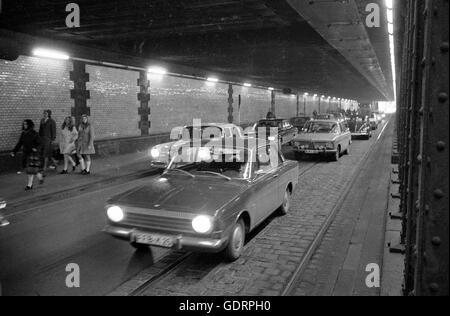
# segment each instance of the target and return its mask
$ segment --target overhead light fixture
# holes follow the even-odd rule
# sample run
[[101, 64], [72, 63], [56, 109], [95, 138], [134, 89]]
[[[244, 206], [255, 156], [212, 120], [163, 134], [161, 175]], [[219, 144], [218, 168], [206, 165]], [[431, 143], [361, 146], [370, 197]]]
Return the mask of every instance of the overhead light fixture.
[[310, 94], [308, 93], [304, 93], [304, 96], [308, 96]]
[[314, 97], [318, 97], [318, 95], [316, 94], [314, 94]]
[[148, 73], [160, 75], [165, 75], [167, 74], [167, 70], [165, 68], [154, 66], [153, 66], [148, 69]]
[[37, 57], [54, 59], [65, 60], [71, 59], [69, 58], [71, 57], [67, 54], [63, 52], [49, 49], [39, 48], [37, 48], [33, 50], [32, 54]]
[[242, 84], [246, 87], [252, 87], [252, 84], [248, 83], [247, 83]]
[[215, 83], [219, 82], [219, 79], [214, 77], [211, 77], [207, 78], [207, 81], [210, 82]]
[[269, 87], [268, 90], [270, 91], [274, 91], [274, 88], [273, 87]]

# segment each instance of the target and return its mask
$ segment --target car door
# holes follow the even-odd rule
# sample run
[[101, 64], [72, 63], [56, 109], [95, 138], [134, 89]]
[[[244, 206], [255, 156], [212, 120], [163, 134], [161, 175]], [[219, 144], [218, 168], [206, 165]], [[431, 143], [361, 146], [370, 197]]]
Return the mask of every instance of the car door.
[[256, 160], [254, 164], [253, 187], [254, 196], [252, 200], [252, 209], [254, 210], [253, 219], [254, 223], [260, 223], [277, 208], [280, 200], [278, 187], [279, 179], [279, 171], [278, 150], [274, 146], [262, 146], [257, 149], [256, 154]]
[[351, 133], [346, 126], [343, 125], [345, 124], [340, 123], [341, 133], [341, 139], [342, 139], [341, 143], [342, 143], [341, 147], [343, 151], [347, 150], [349, 148], [351, 141]]

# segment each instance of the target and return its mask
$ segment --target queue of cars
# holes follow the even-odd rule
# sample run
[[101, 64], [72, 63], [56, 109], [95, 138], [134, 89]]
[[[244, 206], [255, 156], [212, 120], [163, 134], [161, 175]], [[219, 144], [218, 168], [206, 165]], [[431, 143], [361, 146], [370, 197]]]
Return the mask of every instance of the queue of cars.
[[327, 156], [333, 161], [338, 161], [341, 155], [351, 153], [352, 136], [371, 134], [369, 122], [357, 120], [353, 123], [343, 116], [328, 113], [322, 116], [316, 115], [314, 119], [307, 117], [297, 117], [290, 120], [280, 119], [265, 119], [258, 122], [245, 131], [233, 124], [212, 123], [183, 127], [173, 133], [174, 141], [158, 145], [151, 149], [152, 166], [164, 169], [162, 175], [152, 179], [146, 184], [111, 198], [105, 207], [108, 224], [104, 231], [114, 237], [127, 241], [137, 249], [153, 246], [204, 252], [223, 253], [226, 259], [233, 261], [241, 256], [247, 235], [275, 211], [285, 214], [289, 212], [292, 194], [298, 182], [299, 171], [298, 162], [286, 160], [281, 150], [282, 146], [289, 145], [298, 155]]

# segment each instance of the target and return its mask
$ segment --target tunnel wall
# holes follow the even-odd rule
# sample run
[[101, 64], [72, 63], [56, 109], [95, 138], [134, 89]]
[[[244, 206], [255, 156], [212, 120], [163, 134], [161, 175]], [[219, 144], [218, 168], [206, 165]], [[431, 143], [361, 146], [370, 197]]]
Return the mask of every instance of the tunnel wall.
[[[86, 73], [90, 75], [86, 87], [90, 95], [87, 102], [95, 129], [97, 147], [100, 154], [105, 154], [129, 152], [165, 139], [173, 127], [191, 124], [194, 118], [200, 118], [204, 122], [227, 122], [229, 117], [229, 85], [222, 83], [213, 84], [200, 80], [168, 76], [160, 77], [149, 76], [150, 84], [150, 137], [141, 137], [138, 94], [139, 90], [138, 81], [139, 75], [138, 71], [116, 69], [102, 66], [86, 65]], [[38, 127], [44, 109], [51, 109], [59, 131], [64, 118], [71, 115], [75, 100], [71, 98], [71, 90], [75, 88], [71, 74], [73, 67], [73, 61], [59, 61], [20, 56], [16, 61], [8, 61], [0, 60], [0, 106], [1, 110], [0, 123], [0, 170], [10, 169], [11, 159], [5, 158], [15, 145], [21, 133], [21, 124], [24, 119], [33, 119]], [[232, 93], [232, 117], [235, 124], [247, 125], [265, 117], [271, 106], [271, 92], [265, 89], [239, 86], [234, 85]], [[277, 117], [289, 118], [297, 115], [297, 97], [275, 92], [275, 110]], [[317, 97], [307, 96], [306, 101], [306, 112], [310, 116], [315, 109], [319, 113]], [[298, 108], [299, 114], [303, 114], [305, 96], [300, 95]], [[322, 99], [322, 109], [328, 109], [328, 105]]]

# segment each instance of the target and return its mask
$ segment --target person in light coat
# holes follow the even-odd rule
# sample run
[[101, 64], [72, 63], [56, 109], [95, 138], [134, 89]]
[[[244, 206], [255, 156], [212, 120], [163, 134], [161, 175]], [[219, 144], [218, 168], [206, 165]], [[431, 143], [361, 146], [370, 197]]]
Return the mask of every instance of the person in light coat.
[[88, 115], [82, 115], [82, 121], [79, 127], [78, 131], [79, 135], [78, 140], [77, 152], [80, 162], [82, 169], [82, 175], [89, 175], [91, 170], [92, 161], [90, 156], [95, 154], [94, 141], [94, 130], [92, 124], [90, 124]]
[[76, 163], [71, 156], [76, 149], [76, 142], [78, 138], [78, 133], [73, 123], [72, 117], [66, 117], [62, 126], [61, 130], [60, 141], [59, 145], [61, 154], [64, 155], [64, 168], [61, 174], [68, 174], [68, 166], [70, 161], [72, 166], [72, 170], [75, 171], [76, 167]]

